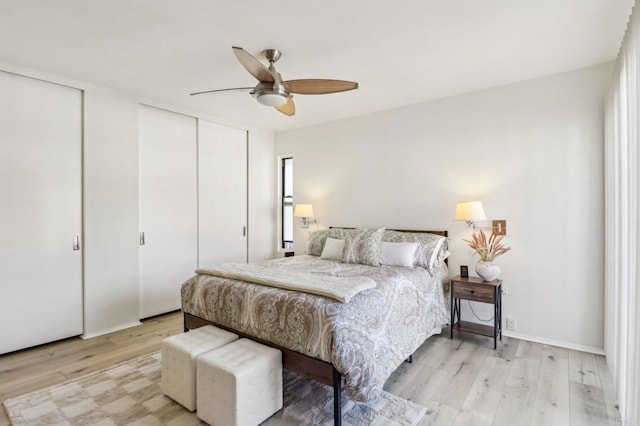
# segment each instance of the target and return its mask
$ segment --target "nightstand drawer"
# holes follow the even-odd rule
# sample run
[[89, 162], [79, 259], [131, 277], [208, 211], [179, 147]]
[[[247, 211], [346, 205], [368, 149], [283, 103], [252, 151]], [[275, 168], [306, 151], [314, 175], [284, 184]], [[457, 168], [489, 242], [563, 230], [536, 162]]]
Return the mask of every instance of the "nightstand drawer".
[[495, 303], [495, 295], [494, 288], [492, 287], [476, 285], [472, 283], [468, 283], [456, 282], [453, 288], [453, 297], [456, 298], [488, 303]]

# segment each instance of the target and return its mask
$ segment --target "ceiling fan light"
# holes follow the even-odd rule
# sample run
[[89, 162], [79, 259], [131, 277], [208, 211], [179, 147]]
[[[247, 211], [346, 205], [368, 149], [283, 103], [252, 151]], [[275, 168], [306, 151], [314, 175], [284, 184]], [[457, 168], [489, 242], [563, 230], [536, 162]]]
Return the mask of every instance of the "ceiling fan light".
[[258, 102], [264, 105], [273, 107], [278, 106], [284, 105], [287, 101], [287, 97], [285, 95], [277, 93], [265, 93], [257, 96]]

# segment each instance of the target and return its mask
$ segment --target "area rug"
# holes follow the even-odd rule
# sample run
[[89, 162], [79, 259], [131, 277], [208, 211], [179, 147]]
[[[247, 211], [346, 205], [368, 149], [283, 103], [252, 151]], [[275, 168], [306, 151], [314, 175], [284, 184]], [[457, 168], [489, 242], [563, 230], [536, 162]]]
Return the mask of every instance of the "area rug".
[[[54, 386], [4, 401], [4, 405], [13, 425], [94, 425], [98, 426], [117, 425], [167, 425], [172, 426], [207, 425], [196, 416], [163, 394], [160, 389], [160, 353], [153, 353], [83, 377], [67, 384]], [[264, 422], [262, 426], [287, 425], [333, 425], [333, 391], [331, 387], [307, 379], [285, 370], [284, 379], [284, 408]], [[426, 408], [383, 391], [382, 397], [367, 403], [356, 403], [343, 396], [343, 425], [348, 426], [377, 425], [416, 425], [425, 414]]]

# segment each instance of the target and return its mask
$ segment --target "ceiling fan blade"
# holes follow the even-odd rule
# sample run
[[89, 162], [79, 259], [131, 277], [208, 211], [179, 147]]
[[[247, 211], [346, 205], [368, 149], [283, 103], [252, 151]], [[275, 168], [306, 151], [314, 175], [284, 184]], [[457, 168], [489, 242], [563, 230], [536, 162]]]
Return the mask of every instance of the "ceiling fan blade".
[[274, 82], [274, 78], [270, 71], [257, 59], [242, 48], [240, 47], [232, 47], [234, 53], [241, 64], [244, 68], [260, 82], [272, 83]]
[[238, 88], [218, 89], [205, 91], [190, 93], [191, 96], [203, 94], [221, 92], [229, 91], [244, 90], [251, 90], [254, 88], [252, 87], [240, 87], [242, 88]]
[[286, 103], [282, 105], [274, 107], [277, 109], [277, 110], [284, 114], [288, 116], [292, 116], [295, 115], [295, 105], [293, 100], [292, 97], [288, 97]]
[[340, 80], [318, 79], [302, 79], [298, 80], [291, 80], [282, 82], [290, 93], [295, 93], [308, 95], [319, 94], [327, 94], [353, 90], [358, 88], [358, 82], [353, 82]]

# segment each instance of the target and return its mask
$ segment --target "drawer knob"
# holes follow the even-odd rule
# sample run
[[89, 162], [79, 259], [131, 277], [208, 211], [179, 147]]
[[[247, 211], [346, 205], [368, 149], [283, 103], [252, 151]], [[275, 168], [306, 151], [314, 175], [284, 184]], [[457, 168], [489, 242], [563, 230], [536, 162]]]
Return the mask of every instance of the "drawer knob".
[[473, 294], [474, 294], [474, 290], [470, 290], [470, 293]]

